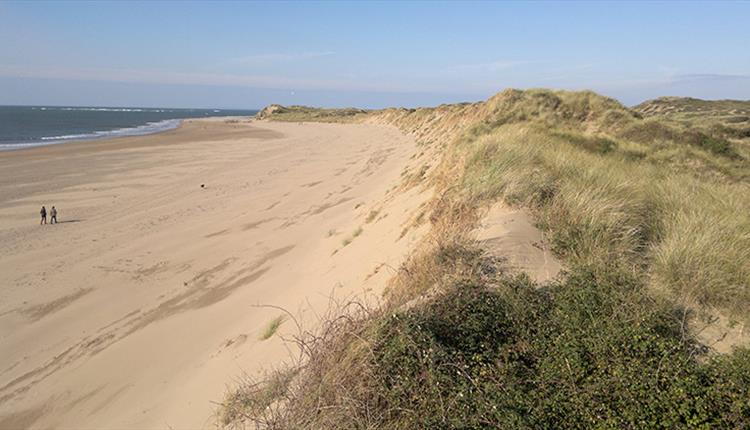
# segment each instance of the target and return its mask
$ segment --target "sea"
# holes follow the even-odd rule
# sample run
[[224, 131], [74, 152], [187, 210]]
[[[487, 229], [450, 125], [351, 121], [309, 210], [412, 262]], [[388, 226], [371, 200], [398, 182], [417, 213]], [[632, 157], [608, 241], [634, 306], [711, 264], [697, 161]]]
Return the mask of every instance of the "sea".
[[14, 150], [36, 146], [66, 143], [64, 142], [150, 134], [177, 128], [183, 119], [194, 118], [233, 116], [253, 116], [258, 110], [198, 109], [125, 107], [77, 107], [55, 106], [0, 106], [0, 151]]

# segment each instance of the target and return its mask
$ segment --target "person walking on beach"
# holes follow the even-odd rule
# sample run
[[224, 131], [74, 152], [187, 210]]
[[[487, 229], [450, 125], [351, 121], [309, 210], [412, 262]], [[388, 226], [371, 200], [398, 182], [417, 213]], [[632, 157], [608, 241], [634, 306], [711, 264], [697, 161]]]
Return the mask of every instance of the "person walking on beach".
[[46, 207], [42, 206], [40, 213], [41, 216], [40, 225], [45, 224], [47, 224], [47, 218], [46, 220], [47, 214]]
[[54, 205], [51, 209], [50, 212], [50, 223], [52, 224], [56, 224], [57, 222], [57, 211]]

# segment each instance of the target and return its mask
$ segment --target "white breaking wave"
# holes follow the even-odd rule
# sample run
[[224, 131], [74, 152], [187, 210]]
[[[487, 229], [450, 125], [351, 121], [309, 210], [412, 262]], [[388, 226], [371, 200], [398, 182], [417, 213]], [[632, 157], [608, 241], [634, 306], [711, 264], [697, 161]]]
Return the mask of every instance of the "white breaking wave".
[[176, 128], [181, 124], [182, 119], [170, 119], [161, 121], [149, 123], [135, 127], [131, 127], [104, 131], [96, 131], [91, 133], [41, 137], [41, 141], [28, 143], [0, 144], [0, 151], [7, 150], [17, 149], [68, 142], [72, 140], [91, 140], [105, 138], [144, 135], [156, 133]]
[[174, 110], [168, 109], [167, 110], [161, 109], [137, 108], [117, 108], [95, 107], [44, 107], [40, 110], [51, 110], [74, 111], [84, 111], [107, 112], [174, 112]]
[[43, 141], [52, 140], [63, 140], [78, 139], [82, 139], [93, 136], [91, 135], [93, 134], [75, 134], [71, 135], [65, 135], [57, 136], [41, 137], [42, 142]]

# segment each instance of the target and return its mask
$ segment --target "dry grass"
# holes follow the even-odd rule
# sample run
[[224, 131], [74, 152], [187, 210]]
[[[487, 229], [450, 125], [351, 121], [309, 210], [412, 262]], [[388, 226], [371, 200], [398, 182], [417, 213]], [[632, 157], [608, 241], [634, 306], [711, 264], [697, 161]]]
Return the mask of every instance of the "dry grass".
[[[321, 316], [321, 325], [313, 332], [300, 332], [287, 341], [297, 346], [301, 356], [290, 357], [290, 364], [270, 373], [262, 381], [245, 380], [227, 394], [219, 409], [217, 424], [223, 428], [243, 429], [248, 428], [343, 428], [336, 425], [340, 415], [350, 413], [353, 422], [364, 424], [369, 419], [361, 415], [361, 404], [354, 399], [360, 399], [369, 381], [361, 376], [367, 367], [367, 358], [370, 351], [367, 339], [371, 330], [368, 325], [382, 316], [384, 309], [357, 301], [338, 303], [332, 300], [331, 305], [325, 315]], [[357, 428], [369, 428], [363, 425]]]
[[712, 307], [724, 310], [731, 317], [746, 322], [750, 320], [747, 311], [750, 301], [750, 200], [746, 196], [750, 195], [750, 188], [739, 185], [712, 184], [703, 182], [682, 180], [672, 177], [659, 186], [665, 206], [662, 234], [659, 241], [652, 246], [651, 282], [653, 286], [671, 291], [674, 297], [697, 303], [701, 307]]
[[668, 291], [675, 300], [723, 309], [734, 317], [747, 318], [746, 310], [750, 303], [750, 199], [743, 198], [750, 190], [745, 183], [730, 183], [720, 180], [710, 181], [679, 168], [673, 169], [629, 158], [618, 149], [601, 155], [581, 148], [569, 139], [519, 124], [506, 126], [464, 145], [468, 160], [462, 186], [477, 199], [490, 201], [501, 198], [514, 204], [533, 208], [540, 222], [549, 230], [556, 251], [576, 264], [604, 267], [619, 264], [642, 276], [650, 278], [650, 284], [657, 291]]
[[399, 411], [378, 408], [379, 397], [384, 394], [376, 385], [381, 376], [373, 361], [374, 343], [382, 322], [387, 321], [390, 313], [418, 305], [421, 301], [416, 298], [424, 295], [424, 289], [436, 282], [444, 288], [455, 282], [485, 279], [494, 275], [496, 268], [489, 262], [482, 262], [480, 251], [468, 243], [443, 244], [437, 247], [431, 239], [423, 243], [422, 250], [400, 269], [389, 285], [396, 290], [401, 290], [398, 296], [389, 294], [387, 302], [377, 307], [355, 301], [342, 304], [333, 303], [321, 320], [322, 324], [315, 332], [300, 333], [292, 339], [302, 353], [302, 360], [294, 359], [291, 365], [270, 373], [264, 381], [246, 380], [228, 394], [221, 406], [218, 421], [223, 428], [347, 429], [354, 428], [374, 428]]
[[708, 122], [715, 123], [722, 123], [726, 125], [750, 125], [750, 101], [727, 100], [709, 101], [692, 98], [672, 97], [662, 97], [644, 102], [633, 109], [646, 117], [666, 118], [681, 122], [686, 122], [691, 125], [704, 125]]
[[357, 237], [362, 234], [363, 230], [363, 227], [359, 227], [355, 230], [354, 230], [350, 236], [342, 240], [342, 246], [346, 247], [347, 246], [352, 243], [353, 239]]
[[[742, 320], [750, 303], [748, 202], [750, 175], [747, 139], [729, 139], [712, 131], [717, 122], [735, 126], [748, 109], [748, 102], [707, 102], [691, 99], [661, 98], [630, 111], [617, 102], [594, 93], [535, 90], [505, 90], [484, 103], [453, 105], [419, 109], [388, 109], [369, 113], [292, 108], [288, 111], [315, 117], [334, 116], [393, 124], [416, 137], [422, 145], [441, 144], [443, 160], [426, 178], [426, 164], [417, 172], [406, 175], [406, 184], [426, 183], [445, 193], [433, 203], [430, 217], [436, 237], [451, 229], [446, 224], [470, 226], [477, 207], [497, 199], [534, 209], [540, 224], [551, 232], [558, 253], [577, 263], [606, 266], [613, 260], [647, 280], [656, 292], [671, 294], [674, 300], [722, 310]], [[346, 246], [353, 236], [344, 240]]]
[[365, 223], [370, 223], [375, 220], [378, 215], [380, 211], [379, 209], [377, 210], [371, 210], [366, 218]]
[[359, 236], [363, 232], [363, 228], [362, 227], [358, 227], [352, 234], [352, 238], [355, 238]]
[[221, 405], [217, 419], [219, 425], [225, 428], [245, 428], [246, 424], [263, 421], [265, 417], [273, 415], [276, 409], [284, 407], [281, 402], [286, 395], [294, 378], [297, 374], [298, 369], [291, 367], [269, 373], [268, 378], [263, 381], [255, 381], [248, 379], [239, 384], [239, 388], [228, 393]]

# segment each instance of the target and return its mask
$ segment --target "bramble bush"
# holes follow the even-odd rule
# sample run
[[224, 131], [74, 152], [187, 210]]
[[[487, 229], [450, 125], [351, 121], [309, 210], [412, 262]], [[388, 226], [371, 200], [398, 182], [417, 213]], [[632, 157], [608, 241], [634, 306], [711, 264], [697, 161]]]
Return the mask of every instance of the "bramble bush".
[[683, 314], [642, 294], [635, 281], [626, 276], [609, 276], [606, 280], [583, 268], [576, 269], [561, 283], [538, 289], [524, 276], [506, 277], [494, 288], [473, 284], [458, 285], [424, 306], [394, 314], [379, 323], [370, 374], [377, 375], [370, 391], [382, 410], [391, 411], [382, 425], [386, 428], [746, 428], [750, 423], [750, 353], [744, 349], [728, 356], [705, 358], [703, 349], [686, 334]]

